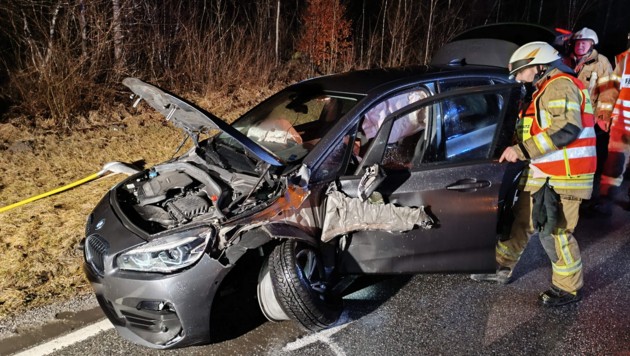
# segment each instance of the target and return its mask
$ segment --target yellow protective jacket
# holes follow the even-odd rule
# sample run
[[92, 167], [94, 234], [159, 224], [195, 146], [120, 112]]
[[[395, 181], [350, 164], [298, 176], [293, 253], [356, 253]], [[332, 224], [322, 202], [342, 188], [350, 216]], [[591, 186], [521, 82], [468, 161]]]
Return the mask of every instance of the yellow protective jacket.
[[588, 88], [591, 96], [591, 101], [595, 110], [595, 116], [597, 120], [604, 120], [609, 127], [610, 119], [616, 97], [614, 92], [607, 90], [609, 82], [612, 78], [613, 69], [609, 60], [604, 56], [600, 54], [595, 50], [592, 50], [590, 54], [575, 62], [574, 70], [585, 87]]
[[[584, 199], [591, 198], [595, 158], [594, 132], [592, 116], [593, 110], [587, 90], [581, 88], [571, 79], [566, 76], [561, 76], [562, 72], [557, 69], [551, 69], [545, 76], [535, 83], [537, 90], [534, 94], [532, 103], [534, 107], [536, 124], [545, 134], [546, 138], [541, 150], [541, 140], [533, 136], [519, 138], [519, 143], [511, 147], [517, 152], [520, 160], [528, 160], [532, 163], [538, 161], [546, 155], [556, 155], [558, 151], [564, 151], [566, 147], [576, 140], [588, 137], [589, 141], [588, 147], [591, 152], [585, 156], [593, 161], [593, 172], [576, 175], [549, 175], [531, 163], [524, 171], [520, 183], [521, 189], [534, 192], [541, 188], [549, 176], [549, 183], [558, 194]], [[519, 121], [517, 132], [530, 132], [531, 128], [523, 117]]]
[[594, 50], [590, 54], [575, 64], [574, 70], [578, 74], [578, 78], [588, 87], [591, 94], [591, 98], [595, 111], [595, 116], [597, 121], [604, 121], [607, 127], [610, 127], [611, 116], [615, 101], [618, 95], [618, 91], [615, 87], [613, 69], [608, 59]]

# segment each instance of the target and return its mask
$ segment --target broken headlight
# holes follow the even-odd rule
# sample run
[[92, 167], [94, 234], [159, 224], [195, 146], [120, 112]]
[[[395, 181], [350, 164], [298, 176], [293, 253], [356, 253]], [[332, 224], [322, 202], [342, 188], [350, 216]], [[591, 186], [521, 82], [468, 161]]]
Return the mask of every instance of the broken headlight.
[[190, 266], [199, 260], [204, 253], [209, 243], [212, 244], [214, 229], [207, 227], [203, 227], [189, 230], [164, 237], [157, 238], [145, 244], [130, 250], [117, 257], [117, 265], [119, 269], [145, 272], [152, 272], [169, 273]]

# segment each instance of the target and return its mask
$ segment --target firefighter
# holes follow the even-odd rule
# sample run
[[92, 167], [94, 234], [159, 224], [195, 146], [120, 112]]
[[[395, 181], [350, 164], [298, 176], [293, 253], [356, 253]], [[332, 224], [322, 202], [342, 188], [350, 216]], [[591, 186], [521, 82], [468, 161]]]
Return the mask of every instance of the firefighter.
[[615, 99], [611, 91], [605, 89], [611, 77], [612, 67], [608, 59], [597, 52], [595, 48], [598, 44], [598, 37], [595, 31], [586, 27], [573, 34], [571, 42], [572, 52], [570, 59], [571, 65], [580, 80], [589, 90], [591, 101], [594, 106], [596, 123], [595, 130], [596, 135], [597, 165], [594, 179], [593, 196], [584, 206], [588, 212], [595, 213], [599, 211], [590, 208], [596, 207], [599, 194], [599, 186], [601, 174], [608, 151], [610, 119]]
[[[608, 91], [613, 93], [617, 99], [612, 114], [612, 123], [610, 131], [610, 141], [608, 147], [608, 156], [602, 173], [600, 190], [601, 194], [601, 201], [597, 207], [598, 211], [605, 215], [611, 215], [612, 211], [612, 203], [620, 188], [629, 159], [630, 153], [630, 48], [616, 56], [616, 65], [615, 70], [611, 77]], [[630, 33], [628, 36], [628, 47], [630, 47]]]
[[[506, 148], [498, 160], [511, 162], [524, 161], [528, 162], [521, 176], [518, 199], [513, 208], [515, 218], [507, 240], [497, 242], [496, 249], [497, 272], [492, 274], [473, 274], [470, 278], [479, 281], [509, 282], [514, 268], [529, 239], [535, 233], [531, 214], [541, 215], [539, 211], [534, 211], [533, 195], [540, 191], [545, 191], [545, 197], [554, 195], [559, 202], [555, 204], [556, 216], [547, 216], [548, 226], [537, 233], [552, 264], [552, 287], [538, 296], [543, 306], [559, 306], [581, 300], [583, 281], [582, 264], [578, 243], [572, 234], [578, 222], [578, 213], [581, 200], [590, 198], [596, 164], [594, 117], [588, 91], [563, 62], [555, 49], [545, 42], [531, 42], [520, 47], [512, 55], [509, 62], [510, 73], [517, 81], [534, 83], [535, 89], [530, 103], [519, 119], [516, 130], [517, 144]], [[545, 202], [541, 207], [549, 206], [553, 202]]]

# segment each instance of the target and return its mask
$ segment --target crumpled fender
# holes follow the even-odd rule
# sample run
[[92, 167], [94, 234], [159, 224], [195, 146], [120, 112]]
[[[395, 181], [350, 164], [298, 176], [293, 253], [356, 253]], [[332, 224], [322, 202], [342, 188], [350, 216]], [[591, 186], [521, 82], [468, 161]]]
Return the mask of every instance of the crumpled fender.
[[231, 264], [235, 263], [241, 257], [250, 249], [255, 249], [267, 243], [273, 239], [295, 239], [317, 247], [317, 240], [312, 236], [297, 227], [281, 223], [264, 225], [245, 232], [235, 240], [235, 242], [226, 248], [226, 256]]

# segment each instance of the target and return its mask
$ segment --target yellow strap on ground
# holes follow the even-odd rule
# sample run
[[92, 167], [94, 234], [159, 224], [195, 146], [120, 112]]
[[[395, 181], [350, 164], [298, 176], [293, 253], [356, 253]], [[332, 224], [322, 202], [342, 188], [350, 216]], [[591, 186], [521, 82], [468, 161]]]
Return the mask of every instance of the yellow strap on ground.
[[35, 196], [29, 198], [13, 204], [0, 208], [0, 213], [7, 211], [14, 208], [34, 201], [55, 194], [59, 193], [90, 181], [100, 177], [103, 174], [100, 172], [93, 174], [82, 179], [61, 187], [55, 189], [45, 193]]

